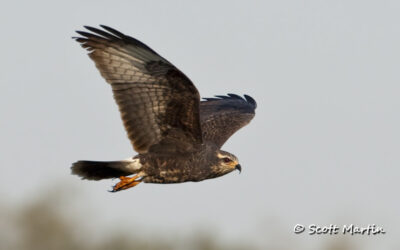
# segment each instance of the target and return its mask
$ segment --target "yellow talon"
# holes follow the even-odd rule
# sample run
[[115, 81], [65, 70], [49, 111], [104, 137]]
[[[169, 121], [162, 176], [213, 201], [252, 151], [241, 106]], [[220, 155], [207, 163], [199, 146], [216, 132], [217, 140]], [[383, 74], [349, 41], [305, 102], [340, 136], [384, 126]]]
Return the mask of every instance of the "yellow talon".
[[112, 191], [110, 192], [115, 192], [127, 189], [135, 186], [141, 182], [135, 180], [139, 178], [139, 176], [135, 176], [130, 178], [130, 177], [121, 176], [119, 177], [120, 181], [114, 186]]

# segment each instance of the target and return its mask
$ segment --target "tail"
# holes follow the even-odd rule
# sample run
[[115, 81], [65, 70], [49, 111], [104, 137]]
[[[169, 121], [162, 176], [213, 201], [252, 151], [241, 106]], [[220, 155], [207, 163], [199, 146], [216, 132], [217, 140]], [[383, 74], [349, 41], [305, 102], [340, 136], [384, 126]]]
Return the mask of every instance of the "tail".
[[117, 177], [130, 175], [139, 172], [142, 166], [138, 157], [133, 159], [126, 160], [120, 161], [102, 162], [96, 161], [80, 161], [73, 163], [71, 169], [73, 175], [78, 175], [83, 179], [94, 180], [98, 180], [110, 178], [115, 178]]

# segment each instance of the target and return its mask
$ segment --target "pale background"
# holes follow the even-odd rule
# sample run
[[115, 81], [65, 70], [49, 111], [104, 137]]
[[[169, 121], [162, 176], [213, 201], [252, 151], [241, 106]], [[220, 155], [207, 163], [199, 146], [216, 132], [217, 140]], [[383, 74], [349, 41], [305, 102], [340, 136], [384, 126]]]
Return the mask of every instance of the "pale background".
[[[65, 194], [70, 198], [57, 201], [63, 212], [77, 221], [75, 234], [95, 239], [106, 236], [109, 229], [117, 226], [131, 234], [150, 238], [155, 234], [168, 238], [207, 232], [221, 242], [251, 242], [256, 248], [293, 249], [321, 249], [321, 244], [343, 240], [352, 244], [352, 249], [398, 249], [400, 229], [399, 171], [400, 127], [399, 109], [400, 1], [302, 1], [287, 1], [2, 1], [0, 11], [1, 44], [0, 49], [1, 87], [0, 110], [0, 161], [1, 171], [0, 194], [2, 207], [20, 209], [33, 200], [50, 196], [48, 189]], [[113, 194], [106, 192], [115, 182], [108, 180], [97, 182], [82, 181], [75, 176], [71, 176], [69, 167], [75, 160], [119, 160], [135, 155], [126, 136], [110, 89], [84, 51], [71, 37], [84, 25], [97, 26], [99, 23], [111, 26], [144, 42], [181, 69], [195, 84], [203, 97], [226, 93], [247, 94], [255, 98], [258, 104], [255, 119], [226, 143], [223, 148], [239, 157], [243, 168], [242, 174], [233, 173], [218, 179], [195, 183], [168, 185], [142, 184], [130, 190]], [[355, 224], [361, 226], [376, 224], [387, 231], [386, 235], [368, 236], [323, 236], [295, 235], [292, 228], [296, 223], [327, 225]]]

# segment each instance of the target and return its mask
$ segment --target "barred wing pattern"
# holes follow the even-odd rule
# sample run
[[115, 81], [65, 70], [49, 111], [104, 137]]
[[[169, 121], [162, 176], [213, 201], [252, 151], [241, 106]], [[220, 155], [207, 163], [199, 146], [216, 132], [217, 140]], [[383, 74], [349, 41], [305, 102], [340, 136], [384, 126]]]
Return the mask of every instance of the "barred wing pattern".
[[216, 98], [204, 98], [205, 100], [200, 102], [200, 117], [203, 136], [203, 140], [215, 143], [220, 148], [235, 132], [249, 123], [254, 118], [257, 105], [254, 99], [248, 95], [244, 95], [244, 98], [234, 94], [229, 94], [226, 96], [216, 96]]
[[[95, 63], [101, 74], [111, 85], [115, 99], [119, 107], [122, 119], [129, 138], [135, 150], [140, 153], [146, 153], [150, 147], [168, 139], [170, 136], [175, 141], [183, 143], [185, 147], [202, 143], [202, 134], [200, 125], [199, 110], [200, 96], [195, 86], [182, 72], [147, 46], [139, 41], [109, 27], [101, 25], [104, 30], [85, 26], [90, 32], [76, 31], [82, 37], [75, 37], [76, 41], [89, 51], [88, 55]], [[175, 139], [179, 136], [179, 140]]]

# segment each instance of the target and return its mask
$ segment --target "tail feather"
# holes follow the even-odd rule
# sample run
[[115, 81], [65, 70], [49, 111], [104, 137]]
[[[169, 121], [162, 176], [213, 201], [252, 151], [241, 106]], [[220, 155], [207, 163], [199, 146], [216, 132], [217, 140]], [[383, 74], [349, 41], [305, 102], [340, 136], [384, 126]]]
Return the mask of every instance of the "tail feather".
[[122, 176], [125, 176], [137, 173], [141, 166], [138, 159], [132, 159], [134, 160], [116, 161], [107, 162], [91, 161], [79, 161], [74, 163], [71, 168], [73, 175], [78, 175], [83, 179], [94, 180], [98, 180], [110, 178], [114, 178]]

